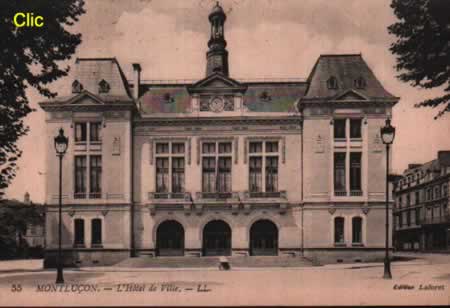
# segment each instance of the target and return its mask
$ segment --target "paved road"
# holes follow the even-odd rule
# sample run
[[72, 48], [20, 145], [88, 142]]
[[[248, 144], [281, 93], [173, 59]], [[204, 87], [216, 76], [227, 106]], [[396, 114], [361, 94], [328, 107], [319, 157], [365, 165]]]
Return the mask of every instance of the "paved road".
[[[390, 280], [382, 280], [383, 269], [382, 264], [373, 264], [333, 265], [321, 267], [290, 269], [261, 269], [222, 271], [215, 270], [143, 271], [118, 271], [114, 268], [92, 269], [65, 272], [66, 284], [63, 289], [55, 289], [54, 281], [55, 275], [54, 271], [45, 271], [30, 267], [30, 271], [1, 273], [2, 265], [0, 267], [0, 305], [187, 305], [191, 306], [206, 305], [365, 305], [391, 305], [395, 304], [412, 305], [450, 304], [449, 298], [450, 276], [450, 255], [432, 255], [420, 260], [394, 263], [392, 269], [394, 278]], [[22, 291], [13, 293], [13, 285], [20, 286]]]

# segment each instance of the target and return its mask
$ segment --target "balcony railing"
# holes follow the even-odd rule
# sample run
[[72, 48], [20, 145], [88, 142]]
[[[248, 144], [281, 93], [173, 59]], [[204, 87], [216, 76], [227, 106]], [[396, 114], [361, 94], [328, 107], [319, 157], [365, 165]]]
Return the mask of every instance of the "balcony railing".
[[363, 192], [359, 190], [353, 190], [351, 191], [350, 192], [350, 196], [362, 196], [363, 194]]
[[171, 192], [149, 192], [148, 195], [148, 199], [151, 200], [157, 199], [158, 200], [181, 200], [190, 201], [191, 199], [190, 193], [186, 192], [175, 192], [177, 193]]
[[196, 198], [199, 199], [215, 199], [219, 200], [230, 199], [237, 199], [239, 198], [238, 193], [234, 192], [197, 192], [196, 194]]
[[345, 191], [335, 191], [335, 196], [347, 196], [347, 192]]
[[287, 194], [286, 191], [280, 191], [276, 192], [245, 192], [244, 196], [246, 197], [244, 198], [281, 198], [285, 199], [287, 198]]

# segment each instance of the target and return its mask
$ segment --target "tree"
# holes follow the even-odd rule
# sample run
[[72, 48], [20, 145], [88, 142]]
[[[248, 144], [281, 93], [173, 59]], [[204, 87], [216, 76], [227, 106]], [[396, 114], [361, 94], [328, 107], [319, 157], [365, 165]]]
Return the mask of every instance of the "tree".
[[[29, 129], [23, 122], [25, 117], [34, 110], [30, 107], [26, 94], [26, 88], [31, 87], [37, 89], [40, 94], [50, 98], [58, 94], [48, 89], [49, 84], [59, 78], [67, 75], [69, 67], [62, 62], [71, 58], [81, 41], [81, 34], [70, 33], [67, 29], [75, 23], [84, 12], [84, 0], [35, 0], [31, 1], [15, 0], [8, 0], [0, 2], [0, 197], [2, 196], [2, 192], [11, 182], [16, 174], [16, 163], [22, 152], [17, 146], [17, 142], [20, 137], [26, 135]], [[13, 22], [14, 15], [19, 12], [32, 12], [34, 16], [42, 16], [45, 24], [41, 27], [16, 27]]]
[[450, 110], [450, 5], [450, 0], [393, 0], [391, 4], [398, 21], [388, 27], [389, 33], [395, 35], [397, 40], [391, 45], [390, 50], [396, 57], [397, 64], [394, 68], [401, 73], [396, 77], [405, 82], [410, 82], [412, 86], [428, 89], [443, 87], [444, 92], [442, 96], [425, 100], [417, 104], [416, 107], [443, 107], [435, 116], [435, 120]]

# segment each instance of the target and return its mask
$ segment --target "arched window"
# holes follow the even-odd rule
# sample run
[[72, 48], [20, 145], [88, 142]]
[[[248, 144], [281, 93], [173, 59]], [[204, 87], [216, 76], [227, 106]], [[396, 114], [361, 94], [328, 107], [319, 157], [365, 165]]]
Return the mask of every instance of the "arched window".
[[84, 236], [84, 220], [82, 219], [75, 219], [74, 222], [74, 246], [79, 247], [84, 247], [85, 243]]
[[102, 220], [97, 218], [96, 219], [92, 219], [91, 224], [91, 245], [93, 246], [97, 246], [97, 247], [102, 245]]
[[99, 82], [99, 93], [108, 93], [110, 89], [110, 85], [103, 79]]
[[366, 86], [366, 82], [364, 78], [362, 77], [360, 77], [354, 80], [354, 87], [358, 89], [364, 89]]
[[362, 244], [362, 218], [360, 217], [353, 217], [352, 220], [352, 243], [355, 244]]
[[327, 85], [328, 89], [337, 89], [338, 87], [338, 85], [337, 78], [333, 76], [331, 76], [327, 81]]
[[334, 238], [335, 244], [339, 244], [340, 245], [345, 244], [344, 227], [344, 218], [342, 217], [336, 217], [334, 220]]
[[75, 80], [74, 82], [73, 80], [72, 87], [72, 93], [80, 93], [83, 89], [83, 87], [81, 83], [77, 80]]

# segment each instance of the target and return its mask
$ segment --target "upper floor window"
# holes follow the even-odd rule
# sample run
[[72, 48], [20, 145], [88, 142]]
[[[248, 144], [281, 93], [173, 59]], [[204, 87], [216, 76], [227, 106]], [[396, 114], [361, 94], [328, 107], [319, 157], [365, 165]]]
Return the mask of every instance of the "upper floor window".
[[278, 158], [279, 152], [278, 141], [254, 141], [249, 144], [250, 151], [249, 152], [249, 192], [278, 192], [278, 165], [279, 161]]
[[402, 199], [401, 195], [398, 199], [398, 207], [401, 208], [402, 206]]
[[410, 206], [411, 204], [411, 198], [409, 193], [407, 193], [406, 198], [406, 206]]
[[232, 142], [204, 142], [202, 145], [202, 191], [211, 193], [218, 192], [231, 192], [232, 190], [231, 172], [232, 162]]
[[346, 153], [342, 152], [343, 153], [339, 152], [340, 153], [334, 153], [334, 188], [335, 192], [340, 193], [346, 193], [346, 174], [345, 169]]
[[441, 190], [440, 186], [435, 186], [434, 189], [434, 197], [435, 199], [439, 199], [441, 196]]
[[88, 132], [89, 130], [89, 141], [92, 142], [97, 142], [101, 141], [101, 123], [99, 122], [78, 122], [76, 123], [75, 124], [75, 142], [86, 142], [87, 140]]
[[338, 89], [338, 82], [336, 77], [332, 76], [327, 80], [327, 85], [328, 89]]
[[99, 83], [99, 93], [108, 93], [110, 90], [110, 86], [108, 82], [106, 82], [103, 78]]
[[421, 216], [420, 218], [421, 214], [421, 208], [416, 208], [415, 211], [415, 221], [417, 225], [420, 224]]
[[334, 138], [337, 139], [345, 139], [346, 137], [346, 119], [335, 119], [334, 122]]
[[361, 181], [361, 156], [362, 156], [360, 152], [351, 152], [350, 155], [350, 190], [353, 192], [359, 192], [362, 190]]
[[448, 195], [448, 184], [446, 183], [442, 185], [442, 195], [443, 197], [447, 197]]
[[358, 89], [364, 89], [366, 86], [366, 82], [364, 78], [362, 77], [360, 77], [354, 80], [354, 87]]
[[[85, 155], [77, 155], [74, 160], [75, 164], [74, 197], [80, 199], [86, 198], [88, 192], [86, 187], [89, 187], [89, 198], [101, 198], [102, 180], [102, 172], [101, 155], [93, 155], [89, 156]], [[89, 164], [87, 163], [89, 158]], [[89, 171], [87, 167], [87, 166], [89, 166]], [[89, 173], [89, 179], [87, 176]]]
[[350, 119], [350, 138], [353, 139], [359, 139], [362, 137], [361, 132], [362, 119]]
[[416, 191], [415, 194], [415, 203], [416, 205], [420, 203], [420, 191]]
[[163, 193], [173, 192], [174, 193], [182, 193], [185, 189], [185, 142], [162, 142], [156, 144], [156, 192]]
[[99, 155], [94, 155], [90, 156], [90, 198], [100, 198], [101, 196], [101, 189], [102, 169], [102, 165], [101, 156]]

